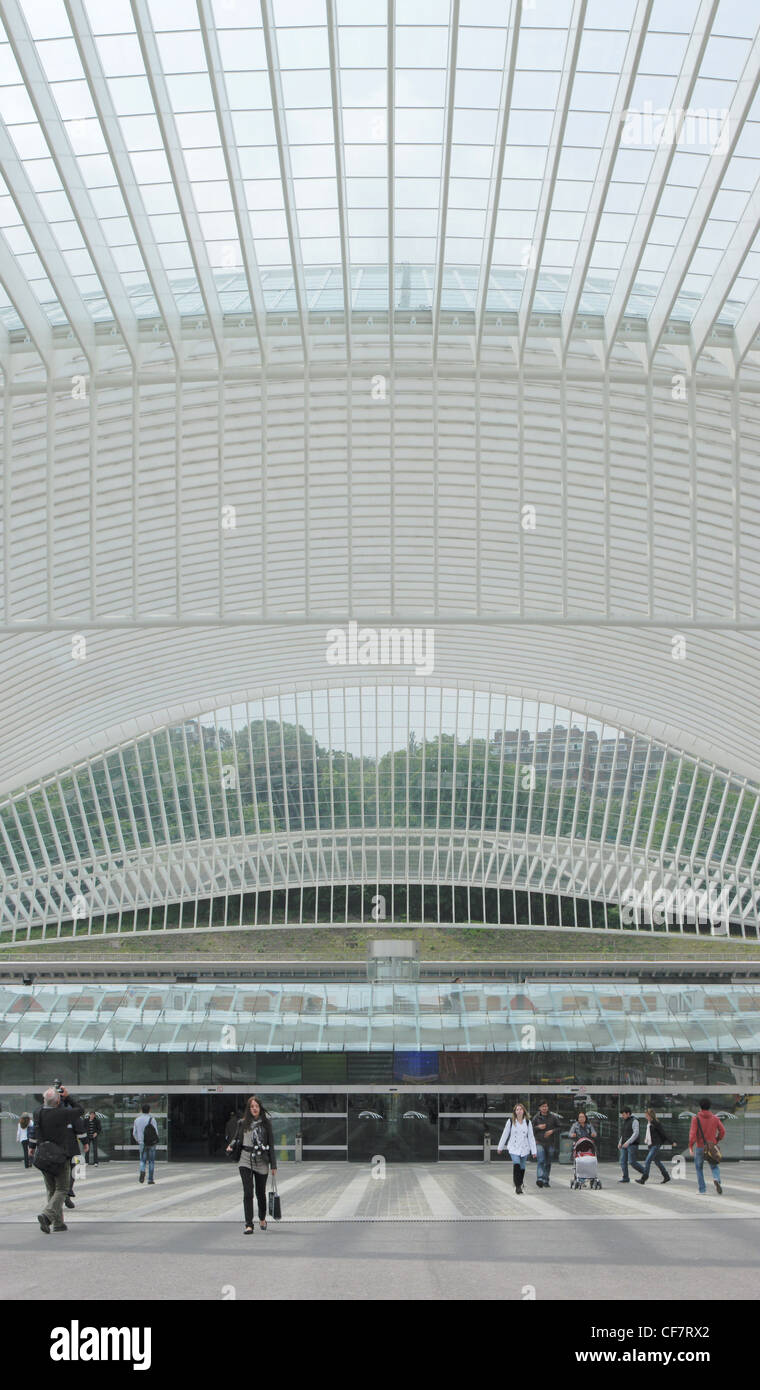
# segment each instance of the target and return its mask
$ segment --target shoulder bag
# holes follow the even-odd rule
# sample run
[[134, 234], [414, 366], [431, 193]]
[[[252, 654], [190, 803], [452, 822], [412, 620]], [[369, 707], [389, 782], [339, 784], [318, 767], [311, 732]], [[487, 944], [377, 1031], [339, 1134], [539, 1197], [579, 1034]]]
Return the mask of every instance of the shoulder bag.
[[68, 1163], [68, 1156], [58, 1142], [45, 1140], [42, 1136], [42, 1125], [41, 1120], [37, 1128], [39, 1132], [39, 1139], [36, 1145], [33, 1161], [33, 1165], [37, 1167], [39, 1171], [54, 1176]]
[[721, 1150], [716, 1142], [706, 1140], [704, 1134], [701, 1123], [697, 1117], [697, 1128], [702, 1140], [702, 1145], [704, 1148], [704, 1155], [710, 1165], [717, 1165], [720, 1163], [722, 1156]]

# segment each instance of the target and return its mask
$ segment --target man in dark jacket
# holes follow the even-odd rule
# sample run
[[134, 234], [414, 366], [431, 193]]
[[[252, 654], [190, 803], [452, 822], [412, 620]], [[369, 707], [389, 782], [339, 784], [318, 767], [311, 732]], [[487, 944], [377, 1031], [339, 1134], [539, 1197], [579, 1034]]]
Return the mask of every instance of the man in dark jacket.
[[[83, 1119], [83, 1110], [70, 1094], [67, 1088], [57, 1081], [53, 1084], [60, 1098], [60, 1106], [76, 1111], [79, 1117]], [[69, 1186], [64, 1205], [70, 1209], [74, 1209], [74, 1183], [76, 1172], [75, 1166], [73, 1162], [69, 1166]]]
[[101, 1132], [101, 1123], [95, 1111], [91, 1110], [85, 1118], [85, 1126], [89, 1150], [87, 1158], [88, 1163], [98, 1167], [98, 1137]]
[[620, 1111], [620, 1136], [618, 1144], [619, 1154], [619, 1160], [622, 1172], [620, 1183], [630, 1183], [629, 1172], [629, 1163], [639, 1174], [644, 1174], [644, 1168], [638, 1161], [637, 1157], [639, 1140], [639, 1121], [633, 1114], [630, 1107], [624, 1105]]
[[532, 1119], [532, 1123], [537, 1149], [537, 1173], [536, 1184], [538, 1188], [550, 1187], [550, 1176], [552, 1161], [556, 1157], [561, 1122], [559, 1116], [550, 1111], [548, 1102], [543, 1101]]
[[53, 1173], [43, 1172], [48, 1202], [38, 1219], [42, 1232], [48, 1234], [50, 1230], [63, 1231], [67, 1229], [62, 1217], [63, 1205], [69, 1190], [71, 1160], [78, 1155], [78, 1138], [84, 1141], [87, 1152], [85, 1124], [79, 1108], [62, 1105], [58, 1090], [50, 1087], [44, 1094], [44, 1104], [34, 1114], [37, 1153], [44, 1142], [53, 1142], [61, 1148], [66, 1156], [64, 1164]]

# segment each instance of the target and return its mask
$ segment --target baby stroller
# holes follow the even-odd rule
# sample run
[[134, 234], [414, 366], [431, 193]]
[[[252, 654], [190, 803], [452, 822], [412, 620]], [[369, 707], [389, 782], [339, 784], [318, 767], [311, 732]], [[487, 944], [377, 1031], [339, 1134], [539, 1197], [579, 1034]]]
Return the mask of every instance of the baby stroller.
[[590, 1138], [584, 1137], [576, 1141], [573, 1147], [573, 1175], [570, 1182], [571, 1189], [582, 1189], [587, 1185], [593, 1189], [601, 1189], [602, 1185], [598, 1177], [598, 1163], [595, 1145]]

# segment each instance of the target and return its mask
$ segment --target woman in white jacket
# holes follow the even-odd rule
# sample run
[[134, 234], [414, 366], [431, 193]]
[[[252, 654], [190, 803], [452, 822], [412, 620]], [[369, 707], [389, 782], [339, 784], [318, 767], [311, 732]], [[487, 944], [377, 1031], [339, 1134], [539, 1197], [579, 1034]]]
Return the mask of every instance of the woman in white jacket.
[[506, 1124], [500, 1139], [497, 1152], [501, 1153], [506, 1145], [513, 1165], [513, 1179], [516, 1195], [521, 1195], [523, 1190], [524, 1172], [528, 1155], [537, 1156], [537, 1149], [532, 1124], [523, 1105], [518, 1102]]

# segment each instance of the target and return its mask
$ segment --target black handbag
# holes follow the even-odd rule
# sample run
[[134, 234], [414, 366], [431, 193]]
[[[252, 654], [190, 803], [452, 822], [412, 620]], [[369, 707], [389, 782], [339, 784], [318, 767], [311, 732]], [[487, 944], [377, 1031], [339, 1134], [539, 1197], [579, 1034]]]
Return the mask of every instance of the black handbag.
[[37, 1144], [32, 1164], [42, 1172], [52, 1176], [58, 1174], [68, 1162], [68, 1157], [60, 1145], [53, 1141], [43, 1141]]
[[241, 1126], [239, 1125], [236, 1135], [231, 1142], [230, 1149], [227, 1156], [232, 1162], [239, 1162], [242, 1150], [242, 1139]]
[[268, 1214], [276, 1221], [280, 1220], [282, 1215], [281, 1200], [277, 1189], [276, 1178], [272, 1173], [272, 1187], [269, 1191], [268, 1196]]

